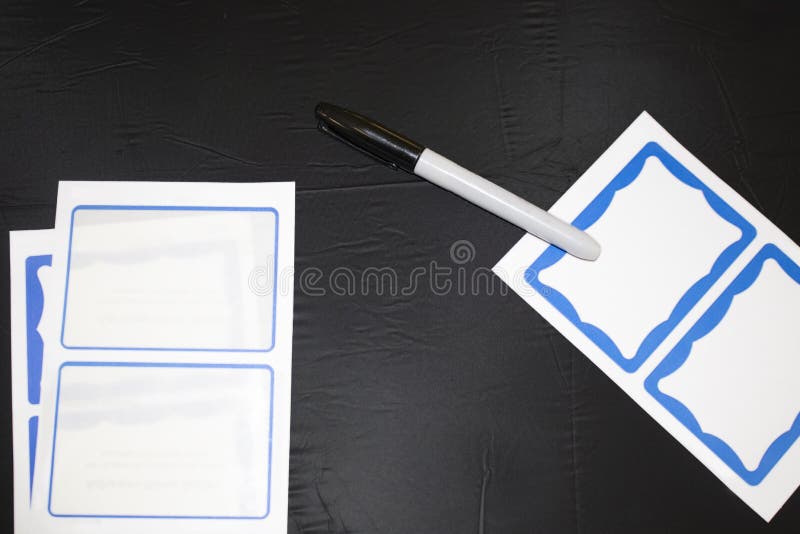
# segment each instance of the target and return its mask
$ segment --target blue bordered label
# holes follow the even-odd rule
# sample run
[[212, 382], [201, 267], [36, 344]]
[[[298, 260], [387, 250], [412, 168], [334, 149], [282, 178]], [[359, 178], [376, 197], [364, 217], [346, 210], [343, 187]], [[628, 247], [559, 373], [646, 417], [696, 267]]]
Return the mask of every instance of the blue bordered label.
[[[229, 520], [259, 520], [267, 518], [270, 514], [271, 500], [271, 474], [273, 418], [274, 406], [274, 370], [270, 365], [250, 364], [195, 364], [173, 363], [127, 362], [65, 362], [59, 367], [58, 376], [53, 434], [53, 440], [48, 495], [48, 513], [54, 517], [92, 518], [165, 519]], [[270, 389], [268, 422], [267, 465], [267, 483], [266, 510], [261, 516], [214, 516], [192, 515], [171, 516], [167, 515], [127, 515], [123, 514], [105, 515], [87, 513], [83, 514], [66, 514], [54, 513], [52, 507], [53, 480], [58, 432], [59, 408], [62, 372], [67, 367], [111, 367], [150, 368], [229, 369], [260, 370], [269, 372]]]
[[[273, 207], [230, 207], [208, 206], [142, 206], [120, 205], [79, 205], [72, 210], [70, 225], [64, 303], [62, 314], [62, 324], [60, 338], [61, 345], [66, 349], [81, 350], [177, 351], [200, 352], [269, 352], [274, 348], [276, 340], [278, 263], [279, 223], [279, 212]], [[271, 337], [269, 346], [257, 349], [196, 347], [148, 347], [116, 346], [74, 346], [65, 344], [65, 337], [68, 302], [70, 286], [70, 269], [72, 261], [72, 253], [74, 226], [76, 214], [81, 210], [110, 211], [195, 211], [199, 212], [218, 211], [241, 212], [271, 212], [275, 218], [275, 228], [273, 262], [272, 313]]]
[[577, 311], [566, 295], [540, 281], [539, 274], [559, 262], [565, 255], [564, 251], [551, 245], [530, 265], [525, 274], [525, 281], [541, 295], [596, 345], [625, 372], [633, 373], [640, 367], [667, 336], [729, 267], [755, 237], [756, 231], [754, 227], [696, 176], [680, 163], [656, 142], [648, 142], [632, 159], [571, 223], [578, 228], [585, 230], [601, 218], [611, 204], [616, 192], [628, 187], [640, 176], [648, 158], [656, 157], [675, 179], [702, 193], [710, 208], [721, 218], [738, 228], [742, 236], [723, 250], [714, 262], [709, 272], [700, 278], [676, 299], [676, 303], [668, 317], [653, 327], [640, 344], [634, 354], [625, 355], [611, 337], [597, 325], [582, 321]]
[[723, 321], [735, 297], [750, 288], [759, 277], [765, 261], [772, 259], [779, 265], [783, 272], [800, 285], [800, 267], [775, 245], [769, 244], [762, 248], [655, 369], [645, 381], [645, 389], [665, 408], [748, 484], [755, 486], [762, 481], [797, 439], [800, 435], [800, 412], [795, 418], [789, 429], [777, 436], [767, 448], [755, 469], [747, 469], [740, 457], [730, 445], [717, 436], [703, 431], [694, 414], [679, 400], [659, 390], [659, 382], [664, 378], [674, 373], [691, 357], [692, 347], [694, 343], [708, 334]]

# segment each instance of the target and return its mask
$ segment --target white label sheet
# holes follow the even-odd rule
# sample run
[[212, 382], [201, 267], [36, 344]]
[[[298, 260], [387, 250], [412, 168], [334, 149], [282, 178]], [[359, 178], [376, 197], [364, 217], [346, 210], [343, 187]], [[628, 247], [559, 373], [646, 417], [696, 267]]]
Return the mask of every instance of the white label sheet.
[[495, 272], [765, 520], [771, 519], [800, 483], [800, 359], [796, 357], [800, 341], [796, 320], [800, 313], [800, 249], [774, 225], [677, 142], [644, 112], [552, 207], [550, 212], [586, 231], [601, 243], [602, 253], [596, 262], [581, 261], [531, 236], [524, 236], [494, 268]]
[[83, 533], [185, 532], [224, 533], [285, 532], [287, 522], [293, 283], [294, 183], [257, 184], [66, 182], [60, 184], [52, 253], [52, 281], [46, 293], [40, 329], [44, 343], [36, 471], [33, 479], [31, 509], [36, 532]]

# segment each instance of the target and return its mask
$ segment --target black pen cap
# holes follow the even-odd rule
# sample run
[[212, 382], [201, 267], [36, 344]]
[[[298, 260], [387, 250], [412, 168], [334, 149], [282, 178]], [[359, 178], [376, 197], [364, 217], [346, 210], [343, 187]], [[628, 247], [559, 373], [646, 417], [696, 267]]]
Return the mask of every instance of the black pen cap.
[[423, 150], [423, 146], [367, 117], [329, 103], [319, 103], [316, 107], [315, 112], [320, 130], [335, 137], [378, 160], [395, 169], [399, 169], [412, 173]]

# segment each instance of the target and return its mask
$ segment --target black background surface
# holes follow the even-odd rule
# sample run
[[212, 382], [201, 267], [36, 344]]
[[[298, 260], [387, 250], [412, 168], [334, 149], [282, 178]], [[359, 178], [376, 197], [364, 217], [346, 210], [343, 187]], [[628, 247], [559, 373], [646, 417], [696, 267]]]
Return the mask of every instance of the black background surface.
[[[521, 236], [520, 230], [411, 175], [393, 172], [315, 131], [315, 102], [324, 99], [372, 115], [543, 207], [549, 207], [643, 109], [648, 111], [692, 152], [795, 240], [800, 241], [797, 174], [800, 167], [798, 30], [800, 18], [793, 2], [591, 1], [426, 1], [122, 2], [10, 1], [0, 6], [0, 277], [8, 279], [6, 230], [52, 227], [58, 180], [297, 181], [296, 273], [315, 267], [327, 276], [336, 268], [394, 267], [402, 278], [433, 261], [456, 268], [449, 253], [454, 242], [468, 239], [476, 252], [466, 271], [492, 266]], [[800, 496], [792, 497], [769, 525], [765, 523], [524, 302], [513, 294], [437, 294], [426, 286], [410, 295], [364, 294], [311, 296], [296, 287], [289, 532], [451, 533], [800, 532]], [[3, 305], [0, 413], [0, 532], [13, 528], [8, 308]]]

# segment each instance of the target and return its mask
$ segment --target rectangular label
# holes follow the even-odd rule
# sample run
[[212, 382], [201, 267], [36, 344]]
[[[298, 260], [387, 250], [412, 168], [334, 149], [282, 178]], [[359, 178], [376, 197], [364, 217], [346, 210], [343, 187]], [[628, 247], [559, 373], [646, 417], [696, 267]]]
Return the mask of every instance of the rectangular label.
[[59, 370], [49, 501], [49, 514], [61, 517], [124, 517], [226, 519], [258, 519], [268, 516], [271, 472], [273, 369], [265, 365], [241, 365], [66, 362]]
[[274, 347], [278, 225], [278, 212], [271, 208], [180, 207], [158, 206], [78, 206], [72, 211], [61, 341], [67, 349], [165, 350], [263, 352]]

